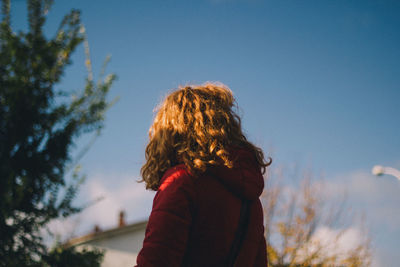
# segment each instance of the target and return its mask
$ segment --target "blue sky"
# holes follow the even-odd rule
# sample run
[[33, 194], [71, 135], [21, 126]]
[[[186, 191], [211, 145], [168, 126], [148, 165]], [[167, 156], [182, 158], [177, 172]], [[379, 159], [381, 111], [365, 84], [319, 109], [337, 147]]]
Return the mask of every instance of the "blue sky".
[[[148, 129], [153, 117], [153, 108], [169, 90], [182, 84], [218, 81], [225, 83], [232, 89], [239, 105], [248, 138], [264, 148], [266, 153], [272, 155], [276, 165], [287, 165], [294, 162], [305, 167], [311, 166], [318, 173], [322, 172], [332, 188], [342, 188], [348, 190], [350, 204], [366, 213], [377, 251], [375, 266], [393, 266], [400, 258], [395, 248], [400, 238], [400, 211], [397, 207], [400, 202], [400, 183], [390, 176], [378, 180], [369, 173], [373, 165], [379, 164], [400, 168], [400, 15], [400, 4], [396, 1], [284, 1], [251, 0], [145, 1], [70, 1], [56, 1], [48, 16], [46, 30], [50, 37], [54, 33], [63, 15], [72, 8], [80, 9], [87, 32], [96, 73], [108, 54], [113, 55], [108, 70], [118, 75], [118, 80], [112, 90], [112, 97], [119, 96], [121, 100], [108, 112], [105, 130], [82, 161], [83, 169], [89, 177], [78, 200], [84, 202], [102, 192], [110, 199], [104, 207], [127, 210], [130, 221], [147, 218], [151, 205], [151, 193], [144, 192], [142, 184], [136, 184], [143, 161]], [[74, 64], [68, 69], [61, 87], [65, 89], [77, 89], [82, 87], [85, 74], [83, 46], [73, 56]], [[17, 30], [26, 28], [26, 5], [24, 1], [13, 1], [13, 22]], [[104, 227], [109, 227], [111, 223], [93, 210], [92, 216], [78, 227], [84, 231], [98, 220], [105, 220]], [[384, 207], [387, 213], [380, 214]]]

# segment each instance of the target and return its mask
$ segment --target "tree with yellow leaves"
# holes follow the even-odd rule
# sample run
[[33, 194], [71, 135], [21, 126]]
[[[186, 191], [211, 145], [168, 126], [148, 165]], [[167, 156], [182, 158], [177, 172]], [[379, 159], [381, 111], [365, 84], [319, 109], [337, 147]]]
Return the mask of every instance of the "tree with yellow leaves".
[[[282, 169], [269, 171], [263, 198], [266, 228], [265, 233], [267, 242], [268, 266], [273, 267], [301, 267], [316, 266], [320, 267], [335, 266], [346, 266], [350, 267], [369, 266], [371, 259], [370, 239], [368, 235], [341, 221], [346, 220], [354, 222], [354, 218], [348, 220], [347, 215], [353, 213], [344, 213], [344, 195], [339, 202], [330, 202], [322, 197], [326, 192], [323, 182], [312, 182], [312, 176], [309, 172], [301, 175], [300, 186], [296, 188], [282, 185], [284, 175]], [[358, 242], [350, 239], [354, 239], [355, 234]], [[353, 234], [353, 238], [347, 238]]]

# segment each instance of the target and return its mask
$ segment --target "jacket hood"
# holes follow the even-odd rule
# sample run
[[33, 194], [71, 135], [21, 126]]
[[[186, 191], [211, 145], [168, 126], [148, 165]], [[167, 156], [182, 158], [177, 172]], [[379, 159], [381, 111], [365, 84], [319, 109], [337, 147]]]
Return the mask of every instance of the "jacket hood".
[[229, 151], [229, 157], [233, 162], [233, 167], [229, 168], [225, 166], [215, 166], [211, 171], [230, 191], [242, 198], [249, 200], [255, 200], [260, 196], [264, 188], [264, 180], [260, 168], [254, 155], [250, 151], [243, 149], [233, 149]]

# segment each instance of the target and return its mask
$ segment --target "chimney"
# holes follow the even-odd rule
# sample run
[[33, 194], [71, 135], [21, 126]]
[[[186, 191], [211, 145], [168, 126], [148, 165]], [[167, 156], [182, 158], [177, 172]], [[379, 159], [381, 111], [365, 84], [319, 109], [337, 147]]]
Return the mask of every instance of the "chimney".
[[99, 225], [96, 224], [94, 227], [94, 233], [98, 233], [102, 231], [101, 230], [99, 226]]
[[120, 211], [119, 216], [119, 222], [118, 226], [121, 227], [125, 226], [126, 225], [125, 220], [125, 213], [124, 211]]

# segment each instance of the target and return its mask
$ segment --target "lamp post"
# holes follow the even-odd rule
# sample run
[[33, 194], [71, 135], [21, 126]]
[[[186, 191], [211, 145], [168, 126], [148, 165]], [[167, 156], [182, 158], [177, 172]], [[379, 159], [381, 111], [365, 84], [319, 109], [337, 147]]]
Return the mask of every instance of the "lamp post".
[[375, 165], [372, 169], [372, 173], [375, 175], [380, 176], [384, 174], [386, 174], [391, 175], [395, 177], [400, 181], [400, 171], [394, 168], [390, 167], [384, 167], [379, 165]]

